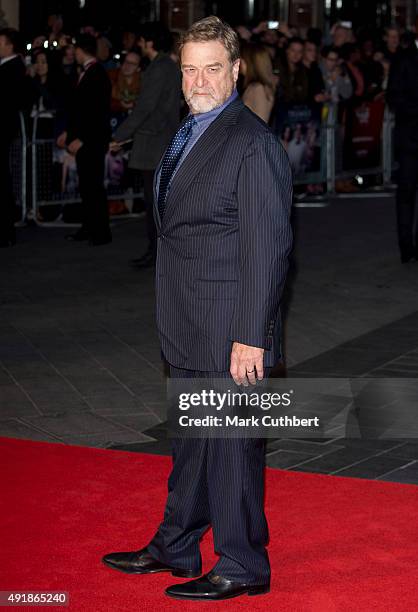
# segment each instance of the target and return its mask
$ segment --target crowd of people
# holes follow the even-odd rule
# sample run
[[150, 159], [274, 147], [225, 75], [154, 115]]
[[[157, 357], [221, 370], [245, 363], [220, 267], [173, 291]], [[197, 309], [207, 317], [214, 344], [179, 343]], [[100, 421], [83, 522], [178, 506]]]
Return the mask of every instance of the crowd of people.
[[[24, 45], [17, 31], [7, 29], [0, 31], [0, 78], [3, 91], [14, 92], [2, 104], [1, 114], [3, 122], [20, 108], [37, 119], [37, 137], [52, 140], [57, 144], [47, 163], [59, 165], [58, 188], [50, 183], [49, 188], [66, 192], [91, 184], [91, 175], [95, 175], [95, 194], [102, 175], [90, 157], [86, 158], [83, 171], [77, 146], [68, 141], [68, 132], [84, 121], [83, 131], [108, 135], [98, 148], [107, 156], [105, 184], [120, 181], [123, 174], [139, 173], [142, 179], [149, 220], [149, 248], [144, 260], [153, 262], [155, 232], [151, 218], [152, 180], [160, 157], [187, 108], [181, 95], [177, 34], [170, 33], [159, 24], [143, 24], [137, 32], [125, 31], [117, 38], [86, 24], [77, 35], [66, 32], [61, 16], [55, 15], [48, 19], [48, 30]], [[253, 26], [239, 24], [234, 27], [242, 45], [238, 90], [245, 104], [272, 128], [285, 147], [295, 174], [317, 170], [320, 156], [320, 127], [328, 104], [337, 104], [339, 122], [344, 140], [344, 160], [353, 165], [370, 162], [378, 149], [382, 119], [393, 67], [408, 53], [416, 50], [414, 33], [391, 27], [380, 33], [363, 30], [357, 33], [345, 23], [336, 23], [327, 35], [315, 27], [302, 32], [284, 23], [272, 30], [265, 21]], [[2, 244], [12, 244], [16, 237], [11, 227], [12, 209], [11, 181], [5, 162], [16, 127], [14, 119], [9, 125], [7, 143], [2, 146], [2, 175], [8, 187], [7, 206], [8, 230], [2, 238]], [[375, 148], [364, 146], [353, 150], [354, 135], [359, 126], [364, 137], [367, 121], [371, 121]], [[101, 88], [87, 87], [89, 68], [94, 75], [100, 74]], [[84, 225], [73, 239], [91, 238], [92, 232]], [[102, 231], [96, 243], [110, 241], [110, 230]], [[98, 102], [99, 90], [110, 99]], [[128, 162], [124, 144], [132, 148]], [[313, 191], [322, 190], [322, 185], [310, 185]], [[102, 213], [102, 225], [107, 227], [106, 215]], [[340, 189], [351, 191], [349, 182]], [[86, 91], [80, 92], [84, 78]]]

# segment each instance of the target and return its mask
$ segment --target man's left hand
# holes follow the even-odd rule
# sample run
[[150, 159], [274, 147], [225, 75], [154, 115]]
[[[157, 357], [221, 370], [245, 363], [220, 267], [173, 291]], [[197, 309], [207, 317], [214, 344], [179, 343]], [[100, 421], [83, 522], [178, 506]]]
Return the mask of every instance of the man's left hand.
[[248, 383], [255, 385], [257, 379], [261, 380], [264, 374], [263, 369], [263, 359], [264, 349], [262, 348], [245, 345], [235, 341], [232, 346], [231, 356], [230, 371], [232, 377], [237, 385], [248, 386]]
[[70, 143], [67, 148], [70, 153], [74, 155], [76, 155], [79, 150], [83, 145], [83, 142], [79, 139], [77, 138]]

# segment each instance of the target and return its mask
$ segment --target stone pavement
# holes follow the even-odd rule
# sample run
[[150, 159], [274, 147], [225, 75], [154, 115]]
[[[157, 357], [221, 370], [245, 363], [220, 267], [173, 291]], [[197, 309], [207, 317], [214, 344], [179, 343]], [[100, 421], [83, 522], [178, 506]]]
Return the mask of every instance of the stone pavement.
[[[154, 320], [153, 271], [135, 271], [127, 265], [130, 258], [139, 255], [145, 246], [144, 220], [114, 222], [114, 244], [96, 248], [64, 241], [65, 228], [20, 228], [18, 246], [0, 251], [0, 435], [74, 444], [169, 454], [169, 443], [165, 436], [165, 381]], [[283, 309], [285, 320], [285, 353], [289, 376], [361, 376], [416, 377], [418, 373], [418, 263], [400, 265], [396, 244], [394, 206], [391, 198], [339, 200], [324, 208], [297, 208], [294, 212], [296, 246]], [[267, 448], [267, 463], [272, 467], [414, 483], [418, 485], [418, 442], [414, 440], [346, 440], [340, 437], [330, 440], [270, 440]]]

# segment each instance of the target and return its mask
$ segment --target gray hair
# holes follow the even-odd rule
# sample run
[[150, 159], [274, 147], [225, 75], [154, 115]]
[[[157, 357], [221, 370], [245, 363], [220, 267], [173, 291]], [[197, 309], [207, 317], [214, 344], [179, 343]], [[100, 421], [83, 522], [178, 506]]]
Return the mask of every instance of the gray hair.
[[189, 42], [197, 42], [220, 41], [228, 53], [231, 64], [240, 58], [240, 48], [238, 35], [231, 26], [217, 17], [212, 15], [196, 22], [185, 32], [181, 36], [179, 47], [179, 56], [181, 57], [182, 50], [185, 44]]

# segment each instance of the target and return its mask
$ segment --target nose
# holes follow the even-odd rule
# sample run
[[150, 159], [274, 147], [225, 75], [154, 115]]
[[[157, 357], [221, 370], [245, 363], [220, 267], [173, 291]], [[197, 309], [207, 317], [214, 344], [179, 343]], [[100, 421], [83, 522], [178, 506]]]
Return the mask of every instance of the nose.
[[200, 88], [204, 87], [204, 86], [206, 82], [205, 76], [203, 71], [198, 71], [196, 77], [195, 81], [195, 85]]

